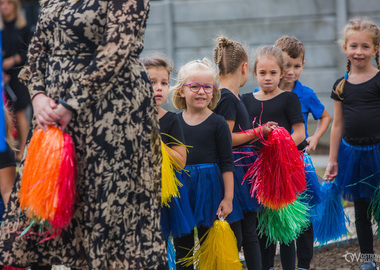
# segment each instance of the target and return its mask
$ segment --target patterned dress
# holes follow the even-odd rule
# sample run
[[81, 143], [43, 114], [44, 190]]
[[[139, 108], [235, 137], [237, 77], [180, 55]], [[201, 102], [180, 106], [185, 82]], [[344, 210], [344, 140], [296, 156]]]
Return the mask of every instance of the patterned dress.
[[143, 39], [149, 7], [148, 0], [49, 0], [43, 5], [37, 28], [29, 48], [28, 63], [19, 76], [27, 86], [31, 94], [41, 90], [56, 101], [61, 98], [76, 111], [66, 130], [74, 139], [78, 164], [77, 197], [73, 219], [68, 229], [61, 238], [39, 243], [42, 237], [19, 238], [18, 233], [26, 227], [27, 220], [18, 209], [18, 192], [23, 168], [22, 164], [1, 228], [0, 241], [0, 264], [22, 266], [33, 264], [43, 265], [62, 264], [73, 268], [104, 269], [108, 267], [126, 269], [157, 269], [159, 265], [166, 264], [165, 244], [160, 233], [160, 168], [161, 160], [157, 109], [154, 102], [153, 92], [144, 68], [138, 59], [143, 47]]

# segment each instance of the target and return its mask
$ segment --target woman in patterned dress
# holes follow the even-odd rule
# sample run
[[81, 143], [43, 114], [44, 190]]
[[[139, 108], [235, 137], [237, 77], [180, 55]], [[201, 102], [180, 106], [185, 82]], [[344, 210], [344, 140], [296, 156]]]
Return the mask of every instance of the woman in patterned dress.
[[[18, 176], [1, 228], [0, 241], [0, 264], [20, 266], [35, 265], [37, 269], [44, 265], [62, 264], [75, 269], [157, 269], [166, 264], [165, 244], [160, 233], [160, 166], [161, 160], [157, 111], [151, 86], [143, 66], [138, 59], [143, 47], [143, 39], [149, 7], [148, 0], [48, 0], [43, 3], [39, 21], [28, 52], [28, 62], [19, 76], [27, 86], [31, 95], [35, 116], [33, 128], [37, 125], [44, 129], [55, 121], [74, 139], [78, 163], [77, 198], [73, 218], [67, 230], [60, 238], [38, 243], [43, 237], [20, 238], [18, 232], [27, 226], [27, 220], [18, 210], [17, 196], [21, 184]], [[18, 172], [23, 173], [23, 164]]]

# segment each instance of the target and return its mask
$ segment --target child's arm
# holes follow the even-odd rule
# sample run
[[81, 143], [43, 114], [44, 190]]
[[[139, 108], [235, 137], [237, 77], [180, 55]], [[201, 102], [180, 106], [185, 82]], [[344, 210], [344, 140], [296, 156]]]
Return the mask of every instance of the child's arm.
[[181, 145], [167, 146], [166, 144], [165, 147], [169, 154], [176, 162], [179, 166], [180, 167], [176, 169], [182, 170], [185, 167], [186, 163], [187, 157], [186, 147]]
[[233, 201], [234, 185], [234, 179], [233, 172], [231, 171], [227, 171], [222, 173], [223, 180], [224, 184], [224, 188], [225, 192], [224, 197], [219, 206], [216, 214], [218, 215], [220, 212], [220, 217], [225, 218], [232, 212], [233, 208], [232, 199]]
[[330, 181], [334, 179], [337, 175], [338, 171], [338, 156], [339, 148], [343, 133], [344, 125], [343, 113], [342, 102], [334, 100], [334, 117], [331, 129], [330, 142], [330, 148], [329, 159], [327, 167], [325, 173], [324, 178], [326, 181]]
[[250, 130], [246, 130], [246, 132], [243, 132], [233, 133], [233, 129], [235, 124], [235, 121], [231, 120], [226, 120], [230, 130], [232, 139], [232, 147], [236, 146], [241, 145], [248, 142], [252, 142], [258, 140], [257, 134], [261, 134], [265, 136], [273, 130], [273, 128], [277, 127], [278, 124], [274, 122], [269, 122], [262, 126], [254, 129], [256, 131]]
[[318, 120], [317, 125], [317, 127], [314, 134], [306, 139], [308, 143], [308, 147], [306, 148], [306, 152], [309, 153], [314, 152], [319, 141], [322, 136], [326, 131], [330, 123], [331, 119], [330, 115], [326, 109], [325, 108], [321, 116]]
[[291, 135], [296, 145], [298, 145], [302, 142], [304, 141], [305, 137], [305, 130], [304, 123], [300, 122], [292, 125], [293, 133]]

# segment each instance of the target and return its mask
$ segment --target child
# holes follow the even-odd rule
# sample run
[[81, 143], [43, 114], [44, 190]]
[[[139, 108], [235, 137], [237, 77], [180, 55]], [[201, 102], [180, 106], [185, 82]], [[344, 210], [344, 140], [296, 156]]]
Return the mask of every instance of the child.
[[[16, 175], [16, 165], [15, 156], [13, 151], [11, 147], [13, 146], [13, 138], [11, 134], [11, 121], [10, 114], [6, 107], [4, 106], [6, 122], [6, 135], [7, 147], [5, 151], [0, 153], [0, 188], [1, 198], [0, 198], [3, 202], [3, 208], [7, 207], [9, 199], [14, 183]], [[3, 216], [0, 215], [0, 222]], [[0, 212], [4, 212], [1, 209]]]
[[[335, 82], [331, 96], [334, 100], [334, 117], [331, 131], [329, 160], [324, 177], [328, 182], [336, 178], [336, 182], [342, 189], [343, 199], [354, 202], [355, 214], [355, 222], [361, 254], [367, 259], [360, 269], [365, 270], [376, 269], [373, 261], [374, 256], [371, 217], [368, 207], [374, 191], [373, 187], [379, 187], [380, 153], [380, 111], [380, 89], [379, 56], [380, 30], [373, 22], [360, 19], [352, 19], [345, 27], [343, 33], [343, 47], [348, 59], [346, 75]], [[371, 63], [371, 59], [374, 55], [378, 67], [376, 69]]]
[[[280, 126], [286, 128], [289, 132], [293, 129], [292, 137], [297, 146], [305, 139], [305, 134], [303, 120], [300, 103], [295, 93], [283, 91], [278, 87], [280, 80], [285, 73], [284, 68], [284, 58], [281, 50], [274, 46], [264, 46], [257, 51], [253, 71], [258, 81], [260, 89], [258, 92], [245, 94], [242, 96], [242, 100], [247, 108], [251, 122], [255, 121], [256, 125], [262, 122], [275, 121]], [[265, 235], [260, 241], [262, 256], [262, 269], [269, 270], [274, 264], [275, 248], [277, 244], [271, 244], [267, 247]], [[281, 252], [281, 260], [283, 269], [295, 269], [295, 246], [294, 241], [288, 245], [284, 244], [280, 245]]]
[[[308, 193], [311, 197], [312, 204], [318, 203], [321, 199], [318, 193], [319, 187], [318, 179], [312, 165], [310, 157], [307, 153], [313, 152], [314, 152], [319, 140], [327, 129], [331, 119], [329, 114], [312, 89], [301, 84], [299, 79], [305, 63], [304, 59], [305, 49], [301, 41], [294, 37], [287, 36], [283, 36], [276, 41], [274, 45], [278, 47], [283, 51], [285, 62], [285, 75], [280, 81], [280, 89], [297, 94], [301, 104], [302, 113], [305, 123], [305, 128], [306, 140], [299, 145], [300, 150], [305, 149], [304, 158], [306, 165], [305, 170], [307, 178], [308, 188]], [[309, 269], [313, 254], [313, 249], [314, 237], [312, 223], [310, 223], [309, 227], [297, 238], [296, 242], [297, 246], [298, 269], [301, 270]], [[316, 121], [318, 119], [317, 128], [313, 136], [309, 137], [307, 133], [307, 122], [309, 113], [311, 113]]]
[[[189, 193], [190, 201], [197, 227], [199, 240], [205, 234], [207, 230], [213, 223], [217, 216], [224, 218], [230, 223], [234, 222], [242, 218], [242, 214], [236, 201], [233, 197], [234, 189], [233, 174], [234, 168], [231, 137], [228, 126], [223, 117], [212, 112], [220, 98], [220, 91], [218, 87], [218, 76], [208, 59], [203, 59], [189, 62], [179, 70], [177, 82], [174, 88], [173, 102], [177, 109], [184, 110], [179, 116], [184, 132], [186, 144], [190, 146], [185, 169], [182, 176]], [[176, 239], [175, 243], [178, 260], [185, 257], [194, 245], [194, 236], [190, 235]], [[192, 267], [185, 267], [178, 263], [177, 269], [192, 269]]]
[[[170, 84], [169, 79], [173, 66], [171, 62], [163, 57], [157, 56], [143, 59], [142, 61], [147, 70], [150, 79], [152, 83], [155, 98], [158, 109], [158, 114], [162, 141], [164, 142], [169, 154], [180, 167], [175, 169], [183, 169], [186, 163], [186, 146], [177, 143], [184, 142], [184, 137], [181, 125], [178, 117], [175, 113], [166, 111], [162, 107], [163, 103], [168, 99]], [[165, 241], [167, 240], [170, 234], [174, 237], [179, 237], [185, 234], [189, 234], [195, 225], [192, 211], [189, 202], [186, 188], [183, 186], [179, 188], [181, 201], [176, 197], [171, 198], [169, 206], [163, 206], [161, 212], [161, 225]], [[180, 182], [183, 179], [179, 177]]]
[[[256, 211], [258, 204], [256, 199], [251, 197], [250, 190], [250, 186], [246, 180], [242, 185], [244, 175], [249, 166], [238, 166], [240, 165], [249, 164], [254, 162], [253, 158], [248, 158], [249, 154], [253, 154], [253, 149], [244, 145], [256, 138], [256, 133], [252, 131], [252, 123], [250, 122], [247, 110], [239, 95], [239, 90], [246, 82], [249, 76], [248, 59], [248, 54], [240, 42], [230, 41], [224, 37], [219, 37], [217, 46], [214, 50], [214, 61], [219, 69], [221, 94], [221, 98], [214, 112], [224, 117], [229, 127], [232, 138], [232, 145], [234, 148], [234, 161], [238, 163], [235, 167], [234, 176], [235, 183], [234, 184], [235, 192], [241, 208], [244, 212], [244, 220], [230, 224], [238, 240], [238, 250], [243, 244], [245, 260], [248, 269], [261, 269], [261, 256], [259, 242], [256, 231]], [[257, 135], [272, 130], [265, 125], [261, 131], [261, 128], [256, 128]]]

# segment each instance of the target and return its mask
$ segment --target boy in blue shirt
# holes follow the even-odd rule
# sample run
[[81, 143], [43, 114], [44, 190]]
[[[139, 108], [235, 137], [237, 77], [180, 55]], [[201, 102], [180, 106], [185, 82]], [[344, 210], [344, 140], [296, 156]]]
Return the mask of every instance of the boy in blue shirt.
[[[286, 36], [282, 36], [273, 44], [283, 50], [284, 58], [286, 63], [285, 68], [285, 76], [281, 79], [279, 87], [283, 90], [296, 93], [300, 101], [303, 115], [305, 122], [305, 129], [306, 137], [305, 141], [298, 146], [299, 150], [305, 149], [307, 153], [314, 152], [319, 141], [322, 136], [326, 131], [329, 125], [331, 118], [324, 106], [319, 100], [314, 91], [310, 88], [301, 84], [299, 78], [305, 64], [304, 57], [305, 53], [305, 49], [301, 41], [294, 37]], [[314, 237], [312, 224], [310, 222], [310, 226], [300, 235], [296, 241], [297, 248], [298, 270], [302, 270], [309, 269], [311, 260], [313, 256], [313, 247]], [[307, 131], [307, 122], [309, 113], [312, 113], [314, 119], [318, 121], [317, 127], [315, 133], [309, 137]]]

